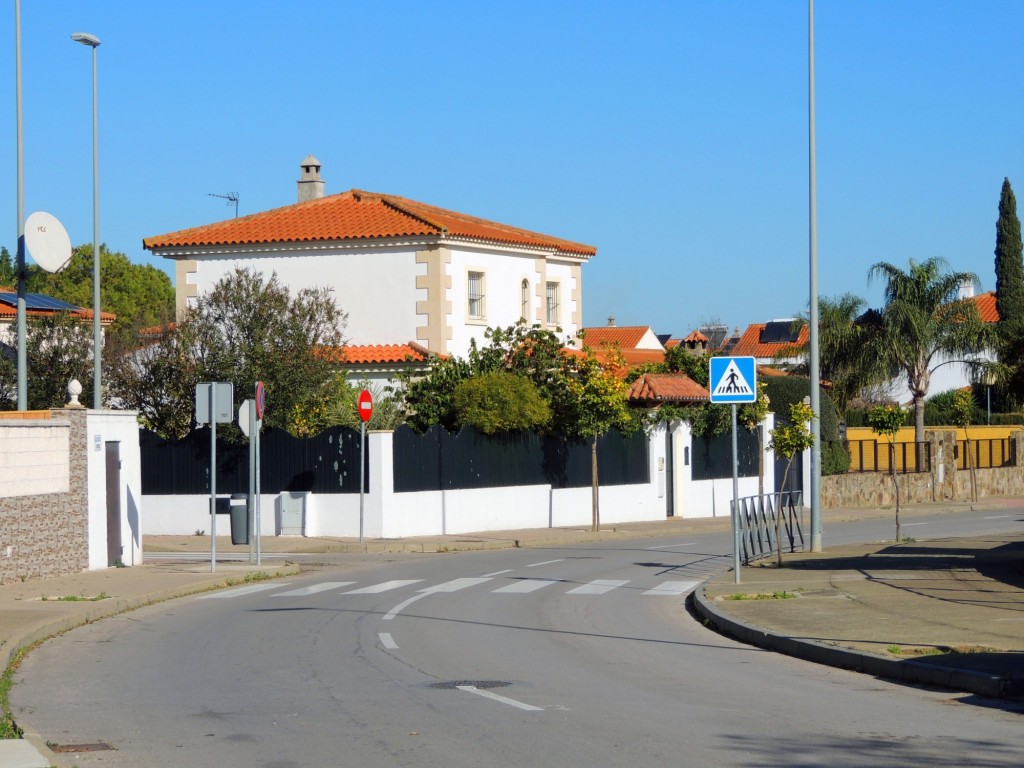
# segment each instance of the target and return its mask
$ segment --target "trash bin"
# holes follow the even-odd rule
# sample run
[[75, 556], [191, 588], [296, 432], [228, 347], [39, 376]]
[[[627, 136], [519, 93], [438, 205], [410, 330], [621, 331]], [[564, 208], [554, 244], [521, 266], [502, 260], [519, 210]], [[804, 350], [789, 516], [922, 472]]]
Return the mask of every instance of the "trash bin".
[[233, 545], [249, 544], [248, 495], [244, 493], [236, 493], [231, 495], [230, 504], [231, 541]]

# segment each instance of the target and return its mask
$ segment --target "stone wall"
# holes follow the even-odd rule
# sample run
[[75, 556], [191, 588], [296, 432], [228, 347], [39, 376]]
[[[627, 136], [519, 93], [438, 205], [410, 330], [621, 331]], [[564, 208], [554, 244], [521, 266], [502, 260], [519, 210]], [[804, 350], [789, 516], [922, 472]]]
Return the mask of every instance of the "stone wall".
[[[896, 475], [901, 504], [947, 501], [972, 501], [970, 471], [957, 469], [954, 448], [957, 434], [952, 430], [926, 430], [926, 438], [931, 445], [932, 457], [932, 472], [928, 473]], [[844, 475], [823, 476], [821, 484], [821, 502], [823, 508], [894, 506], [896, 499], [892, 476], [886, 473], [849, 473]], [[975, 470], [978, 489], [978, 499], [1024, 495], [1024, 432], [1018, 431], [1011, 436], [1015, 443], [1018, 465], [1013, 467]]]
[[[0, 499], [0, 584], [23, 580], [43, 578], [82, 571], [88, 568], [88, 493], [86, 449], [86, 409], [56, 411], [49, 420], [4, 419], [0, 424], [5, 447], [35, 442], [35, 435], [46, 434], [49, 441], [57, 433], [67, 430], [68, 476], [67, 490], [63, 492], [35, 493], [11, 495], [11, 488]], [[43, 480], [36, 487], [45, 488], [53, 483]]]

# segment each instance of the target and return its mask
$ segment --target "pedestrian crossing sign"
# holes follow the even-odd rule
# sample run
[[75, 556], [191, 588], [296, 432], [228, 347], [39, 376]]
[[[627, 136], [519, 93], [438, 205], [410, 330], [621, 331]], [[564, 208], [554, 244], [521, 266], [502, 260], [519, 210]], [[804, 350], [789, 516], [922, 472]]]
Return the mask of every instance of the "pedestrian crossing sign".
[[757, 396], [755, 359], [751, 357], [711, 357], [710, 362], [710, 398], [712, 403], [732, 404], [756, 402]]

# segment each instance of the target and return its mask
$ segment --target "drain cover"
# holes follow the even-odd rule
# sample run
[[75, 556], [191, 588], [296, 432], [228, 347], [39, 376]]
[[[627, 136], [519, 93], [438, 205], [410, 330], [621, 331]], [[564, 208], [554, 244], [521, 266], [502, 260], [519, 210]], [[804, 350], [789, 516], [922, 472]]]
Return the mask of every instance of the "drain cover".
[[483, 690], [511, 686], [510, 682], [490, 680], [457, 680], [432, 683], [427, 686], [433, 689], [455, 689], [461, 687], [472, 687]]
[[108, 744], [101, 742], [95, 743], [72, 744], [60, 745], [54, 744], [48, 746], [51, 751], [57, 753], [69, 753], [92, 752], [110, 750], [114, 748]]

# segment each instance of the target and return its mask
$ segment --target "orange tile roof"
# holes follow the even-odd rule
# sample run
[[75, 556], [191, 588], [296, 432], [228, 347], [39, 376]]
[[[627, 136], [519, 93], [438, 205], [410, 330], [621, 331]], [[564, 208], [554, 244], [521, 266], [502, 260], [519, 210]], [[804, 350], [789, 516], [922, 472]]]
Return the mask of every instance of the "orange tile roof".
[[432, 357], [437, 357], [423, 346], [412, 341], [406, 344], [374, 345], [345, 345], [341, 347], [328, 347], [320, 349], [320, 354], [332, 362], [343, 364], [394, 364], [412, 362], [425, 362]]
[[709, 338], [698, 330], [694, 330], [686, 337], [685, 337], [684, 341], [689, 342], [708, 342]]
[[[0, 301], [0, 320], [17, 319], [17, 307]], [[93, 310], [89, 308], [76, 307], [68, 313], [82, 320], [93, 320]], [[57, 311], [64, 310], [32, 309], [26, 308], [26, 317], [47, 317], [52, 315]], [[108, 325], [115, 321], [117, 316], [113, 313], [100, 311], [100, 317], [101, 325]], [[0, 288], [0, 292], [16, 292], [9, 289]]]
[[583, 340], [583, 345], [596, 350], [603, 345], [613, 344], [617, 343], [622, 350], [633, 349], [642, 339], [645, 334], [650, 330], [649, 326], [600, 326], [584, 328], [585, 334]]
[[561, 253], [590, 257], [596, 253], [595, 247], [520, 229], [396, 196], [353, 190], [252, 215], [143, 239], [144, 248], [152, 250], [193, 246], [244, 245], [285, 242], [364, 240], [425, 236], [451, 237], [557, 250]]
[[680, 345], [681, 341], [682, 340], [670, 338], [664, 345], [666, 349], [672, 349]]
[[683, 373], [663, 373], [659, 374], [645, 374], [636, 380], [631, 387], [629, 399], [634, 402], [652, 404], [670, 402], [682, 403], [687, 402], [706, 402], [710, 400], [710, 394], [708, 390], [698, 384]]
[[806, 324], [801, 327], [796, 342], [784, 342], [764, 343], [760, 342], [760, 336], [766, 327], [766, 323], [750, 324], [730, 352], [730, 356], [749, 356], [757, 358], [771, 358], [780, 352], [786, 353], [792, 350], [792, 356], [796, 356], [798, 348], [808, 343], [809, 337], [809, 329]]
[[999, 315], [996, 306], [996, 296], [994, 291], [983, 293], [974, 297], [974, 301], [978, 309], [981, 320], [987, 323], [995, 323], [999, 321]]

